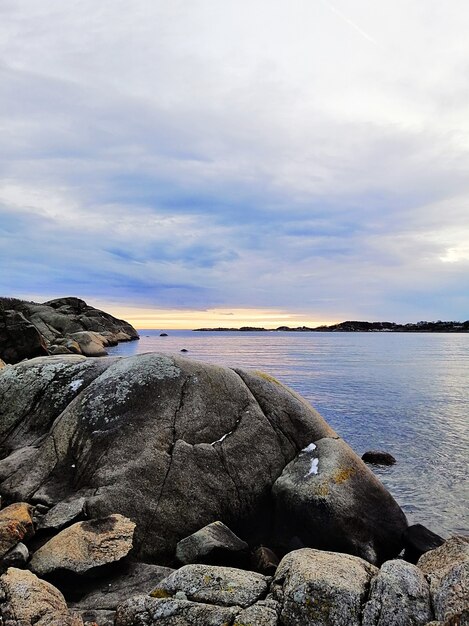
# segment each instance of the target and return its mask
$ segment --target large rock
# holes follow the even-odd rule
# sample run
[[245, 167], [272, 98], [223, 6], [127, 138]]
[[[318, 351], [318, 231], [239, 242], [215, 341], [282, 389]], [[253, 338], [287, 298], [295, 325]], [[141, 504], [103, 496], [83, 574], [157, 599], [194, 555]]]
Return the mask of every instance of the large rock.
[[360, 558], [348, 555], [309, 549], [302, 549], [290, 553], [281, 561], [274, 579], [274, 595], [282, 602], [281, 620], [282, 626], [361, 626], [361, 617], [371, 579], [378, 572], [377, 568]]
[[298, 545], [319, 547], [323, 549], [350, 553], [364, 558], [374, 564], [378, 564], [396, 555], [402, 547], [402, 534], [407, 526], [405, 515], [392, 497], [360, 458], [341, 439], [323, 438], [314, 442], [301, 452], [285, 469], [274, 485], [273, 492], [276, 504], [277, 541], [287, 549], [294, 545], [284, 543], [287, 538], [296, 538]]
[[418, 560], [423, 554], [440, 546], [444, 543], [444, 539], [421, 524], [415, 524], [408, 527], [403, 535], [403, 541], [405, 550], [404, 559], [412, 563], [417, 563]]
[[432, 588], [436, 588], [444, 577], [456, 566], [469, 561], [469, 537], [465, 536], [454, 536], [444, 542], [444, 544], [428, 552], [421, 556], [417, 564], [430, 581]]
[[121, 341], [138, 340], [138, 333], [130, 324], [88, 305], [82, 300], [73, 297], [57, 299], [41, 304], [0, 297], [0, 355], [7, 363], [16, 363], [25, 358], [32, 358], [50, 353], [58, 354], [64, 350], [96, 356], [105, 354], [104, 345], [113, 345]]
[[431, 606], [429, 586], [422, 572], [415, 566], [402, 560], [396, 559], [384, 563], [376, 576], [372, 579], [369, 595], [369, 599], [364, 609], [362, 621], [362, 626], [425, 626], [433, 617]]
[[40, 579], [29, 571], [11, 568], [0, 578], [0, 588], [3, 596], [0, 610], [3, 626], [83, 626], [83, 621], [79, 616], [69, 610], [63, 596], [60, 591], [47, 582]]
[[[135, 549], [139, 557], [160, 562], [173, 559], [177, 542], [218, 519], [251, 545], [271, 544], [272, 485], [301, 450], [314, 441], [334, 441], [337, 435], [306, 401], [265, 374], [244, 372], [167, 355], [147, 354], [134, 357], [87, 359], [75, 355], [37, 359], [0, 370], [0, 390], [3, 400], [0, 416], [0, 447], [6, 457], [0, 463], [0, 492], [12, 500], [24, 499], [53, 506], [73, 498], [85, 498], [88, 517], [98, 518], [117, 512], [136, 521]], [[329, 467], [336, 477], [341, 496], [329, 500], [331, 506], [349, 503], [349, 511], [372, 523], [380, 515], [385, 520], [364, 530], [360, 521], [332, 524], [333, 515], [326, 519], [331, 529], [329, 546], [337, 550], [346, 549], [372, 557], [377, 553], [397, 552], [396, 529], [406, 523], [397, 506], [366, 466], [347, 448], [347, 465], [360, 469], [352, 480], [342, 467], [342, 458], [332, 449], [328, 460], [327, 443], [318, 468]], [[311, 546], [321, 545], [326, 534], [309, 532], [304, 536]], [[325, 500], [310, 501], [310, 508], [317, 506], [320, 520]]]
[[257, 573], [233, 568], [196, 564], [190, 564], [175, 571], [166, 578], [159, 582], [158, 587], [153, 590], [150, 595], [157, 597], [174, 596], [180, 591], [191, 601], [228, 606], [236, 605], [245, 608], [266, 597], [269, 585], [269, 578]]
[[26, 319], [22, 313], [10, 310], [4, 311], [0, 309], [0, 355], [6, 363], [17, 363], [26, 358], [32, 358], [48, 354], [46, 342], [33, 324]]
[[234, 565], [236, 561], [242, 561], [247, 562], [248, 558], [248, 544], [235, 535], [226, 525], [219, 521], [217, 521], [206, 526], [190, 536], [179, 541], [176, 548], [176, 556], [179, 561], [184, 564], [195, 563], [206, 563], [211, 564]]
[[12, 548], [25, 539], [31, 538], [34, 534], [34, 529], [32, 516], [33, 512], [33, 507], [26, 503], [15, 503], [0, 511], [0, 558], [6, 555]]
[[42, 576], [63, 572], [72, 572], [76, 574], [82, 574], [101, 566], [119, 561], [127, 555], [131, 549], [135, 523], [117, 513], [105, 518], [91, 520], [77, 523], [62, 531], [47, 542], [34, 554], [30, 564], [32, 571]]

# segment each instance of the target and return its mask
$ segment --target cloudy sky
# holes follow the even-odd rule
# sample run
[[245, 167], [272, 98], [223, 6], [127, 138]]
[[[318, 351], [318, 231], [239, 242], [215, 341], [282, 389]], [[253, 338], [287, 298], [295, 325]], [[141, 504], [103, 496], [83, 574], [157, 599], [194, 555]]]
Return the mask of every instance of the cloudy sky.
[[73, 294], [145, 327], [188, 327], [202, 323], [310, 324], [355, 319], [408, 321], [469, 318], [469, 2], [461, 0], [124, 0], [0, 0], [0, 294], [39, 300]]

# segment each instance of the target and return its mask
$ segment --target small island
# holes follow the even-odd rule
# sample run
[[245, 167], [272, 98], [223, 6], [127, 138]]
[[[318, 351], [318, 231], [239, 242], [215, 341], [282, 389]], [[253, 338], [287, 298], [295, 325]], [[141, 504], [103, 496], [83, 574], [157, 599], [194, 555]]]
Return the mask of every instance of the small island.
[[231, 328], [223, 327], [194, 329], [194, 332], [222, 331], [223, 332], [412, 332], [427, 333], [431, 332], [460, 333], [465, 333], [469, 332], [469, 320], [463, 322], [453, 321], [443, 321], [439, 320], [434, 322], [422, 321], [415, 323], [400, 324], [391, 322], [345, 321], [334, 325], [313, 327], [302, 326], [298, 327], [281, 326], [274, 329], [268, 329], [261, 327], [244, 326], [239, 328]]

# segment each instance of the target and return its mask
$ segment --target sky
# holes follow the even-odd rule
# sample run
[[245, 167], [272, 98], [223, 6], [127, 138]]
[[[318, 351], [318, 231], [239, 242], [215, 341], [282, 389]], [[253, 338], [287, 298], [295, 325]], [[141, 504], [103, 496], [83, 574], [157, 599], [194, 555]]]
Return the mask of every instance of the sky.
[[0, 0], [0, 294], [41, 301], [73, 294], [142, 328], [188, 328], [204, 325], [312, 325], [353, 319], [407, 322], [422, 320], [464, 320], [469, 319], [469, 3], [465, 0], [170, 0]]

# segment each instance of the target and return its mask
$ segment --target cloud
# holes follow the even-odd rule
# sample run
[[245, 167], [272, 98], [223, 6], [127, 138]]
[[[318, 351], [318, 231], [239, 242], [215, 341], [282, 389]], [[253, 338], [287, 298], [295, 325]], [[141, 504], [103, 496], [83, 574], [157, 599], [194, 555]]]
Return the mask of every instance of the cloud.
[[[401, 0], [378, 10], [372, 0], [355, 0], [353, 10], [344, 1], [334, 0], [334, 10], [348, 19], [340, 19], [322, 3], [248, 2], [201, 0], [182, 2], [102, 0], [98, 11], [91, 0], [68, 3], [46, 0], [33, 8], [27, 0], [2, 4], [0, 26], [0, 120], [2, 135], [0, 198], [1, 291], [9, 295], [42, 294], [46, 297], [66, 293], [150, 307], [283, 309], [312, 318], [339, 320], [346, 317], [412, 319], [419, 317], [468, 317], [468, 217], [469, 181], [467, 37], [463, 25], [469, 9], [462, 1], [453, 12], [433, 0], [409, 4]], [[347, 20], [380, 44], [373, 47]]]

